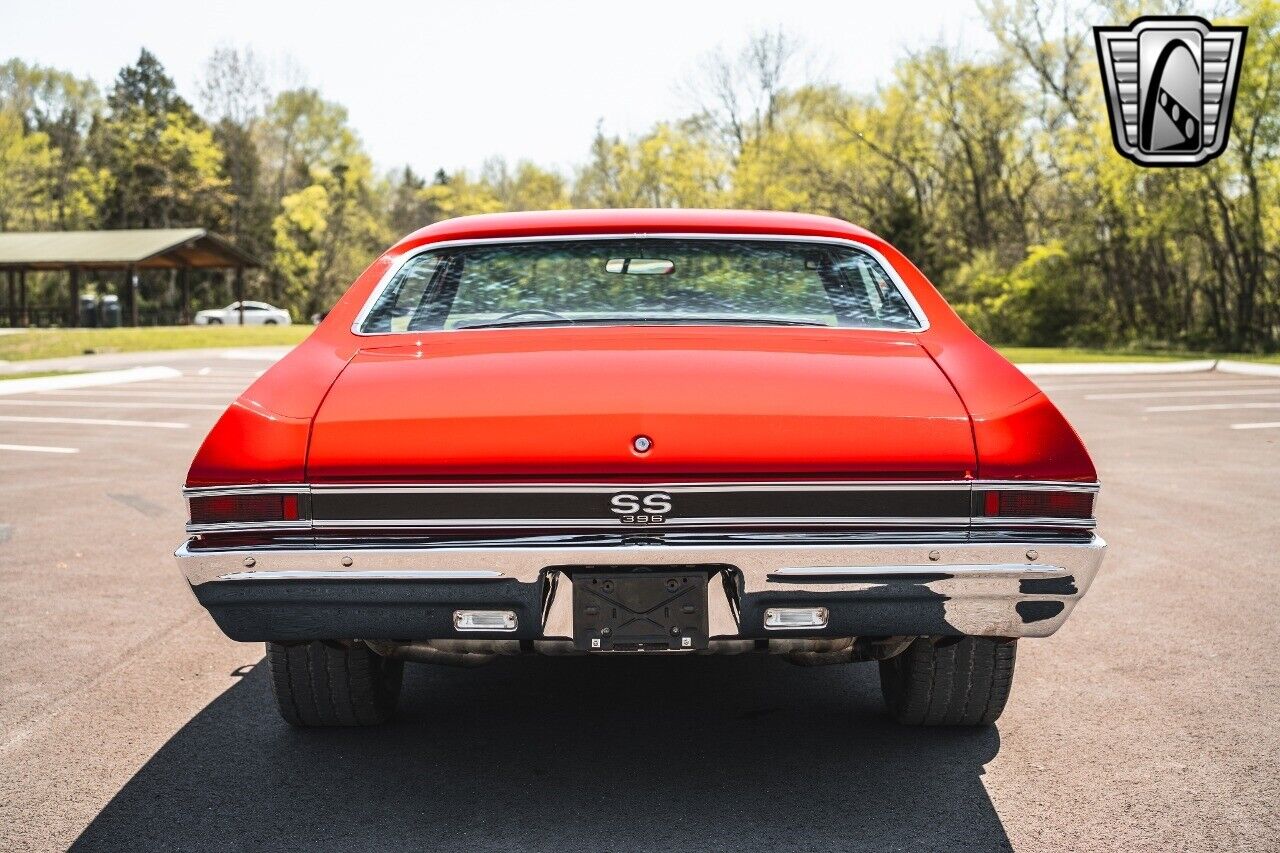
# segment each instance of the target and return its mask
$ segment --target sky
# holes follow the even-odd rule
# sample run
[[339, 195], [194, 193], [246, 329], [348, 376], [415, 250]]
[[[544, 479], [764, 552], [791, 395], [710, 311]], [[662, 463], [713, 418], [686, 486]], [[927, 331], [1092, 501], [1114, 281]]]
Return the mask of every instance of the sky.
[[421, 173], [479, 167], [490, 156], [529, 160], [566, 172], [585, 159], [598, 121], [609, 134], [639, 135], [657, 121], [692, 113], [696, 105], [685, 90], [710, 51], [736, 52], [752, 33], [779, 27], [802, 43], [805, 75], [866, 93], [887, 77], [896, 58], [939, 41], [980, 52], [993, 46], [972, 0], [898, 0], [894, 2], [791, 0], [649, 0], [618, 2], [476, 0], [472, 2], [236, 2], [141, 2], [90, 0], [0, 1], [0, 60], [15, 57], [91, 77], [104, 88], [144, 45], [159, 57], [184, 96], [198, 105], [197, 88], [206, 58], [218, 46], [250, 47], [267, 64], [277, 87], [306, 83], [347, 108], [353, 125], [380, 169], [408, 164]]

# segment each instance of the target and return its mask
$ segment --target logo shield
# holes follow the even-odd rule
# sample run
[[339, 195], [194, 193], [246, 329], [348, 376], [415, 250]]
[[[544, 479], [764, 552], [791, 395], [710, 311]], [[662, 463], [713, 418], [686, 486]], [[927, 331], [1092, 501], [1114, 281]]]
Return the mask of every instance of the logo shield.
[[1199, 166], [1222, 154], [1227, 144], [1247, 27], [1216, 27], [1198, 17], [1140, 17], [1127, 27], [1094, 27], [1094, 32], [1114, 143], [1123, 156], [1143, 166]]

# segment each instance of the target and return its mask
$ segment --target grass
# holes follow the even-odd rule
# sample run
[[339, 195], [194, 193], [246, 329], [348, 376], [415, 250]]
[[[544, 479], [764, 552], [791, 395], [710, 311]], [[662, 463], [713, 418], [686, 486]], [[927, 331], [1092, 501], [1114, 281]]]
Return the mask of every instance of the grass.
[[196, 326], [94, 329], [35, 329], [18, 333], [0, 335], [0, 360], [16, 361], [82, 355], [87, 353], [130, 352], [181, 349], [292, 345], [298, 343], [308, 335], [313, 327], [308, 325], [224, 327]]
[[[310, 325], [238, 327], [234, 326], [196, 326], [96, 329], [37, 329], [11, 334], [0, 335], [0, 360], [18, 361], [79, 355], [96, 352], [129, 352], [179, 349], [293, 345], [301, 341], [312, 329]], [[1027, 363], [1100, 362], [1162, 362], [1189, 359], [1222, 358], [1261, 362], [1280, 363], [1280, 353], [1271, 355], [1067, 348], [999, 347], [1000, 351], [1014, 362]]]
[[19, 379], [36, 378], [54, 376], [58, 376], [81, 373], [79, 371], [39, 371], [20, 373], [0, 373], [0, 381]]

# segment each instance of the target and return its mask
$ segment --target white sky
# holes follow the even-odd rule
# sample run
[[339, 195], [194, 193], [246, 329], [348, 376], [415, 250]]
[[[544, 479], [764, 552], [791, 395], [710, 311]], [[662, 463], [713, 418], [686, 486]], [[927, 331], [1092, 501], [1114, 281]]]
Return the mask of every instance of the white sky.
[[121, 66], [134, 61], [142, 45], [156, 53], [184, 95], [195, 104], [196, 83], [210, 51], [218, 45], [248, 45], [277, 68], [281, 83], [303, 81], [349, 109], [352, 124], [381, 169], [405, 163], [428, 175], [438, 167], [475, 169], [489, 155], [522, 158], [565, 170], [584, 159], [598, 119], [608, 133], [641, 133], [657, 120], [677, 117], [693, 110], [678, 84], [697, 70], [699, 59], [717, 46], [734, 52], [752, 31], [780, 26], [805, 44], [815, 76], [869, 93], [900, 56], [940, 39], [972, 51], [991, 47], [972, 0], [831, 0], [715, 0], [615, 0], [535, 2], [320, 2], [127, 2], [123, 0], [4, 0], [0, 20], [0, 59], [16, 57], [92, 77], [105, 89]]

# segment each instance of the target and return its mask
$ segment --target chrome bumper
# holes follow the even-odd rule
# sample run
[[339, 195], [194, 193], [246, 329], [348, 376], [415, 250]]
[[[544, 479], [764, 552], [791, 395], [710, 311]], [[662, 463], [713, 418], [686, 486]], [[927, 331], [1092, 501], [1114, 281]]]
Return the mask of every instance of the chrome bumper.
[[[577, 566], [697, 566], [713, 567], [725, 582], [709, 586], [712, 638], [760, 638], [774, 635], [762, 627], [764, 608], [824, 604], [832, 613], [831, 625], [814, 635], [870, 636], [948, 634], [1007, 637], [1039, 637], [1054, 634], [1089, 587], [1101, 563], [1106, 544], [1097, 536], [1085, 543], [922, 544], [918, 545], [650, 545], [587, 547], [434, 547], [391, 549], [261, 549], [193, 551], [185, 545], [176, 552], [178, 563], [201, 603], [208, 607], [225, 631], [236, 639], [287, 639], [311, 629], [313, 638], [327, 638], [326, 618], [335, 620], [333, 630], [358, 630], [359, 615], [388, 601], [408, 613], [485, 603], [496, 606], [509, 597], [524, 613], [519, 638], [553, 639], [571, 636], [570, 584], [559, 582]], [[257, 608], [245, 627], [228, 628], [227, 612]], [[450, 630], [420, 628], [441, 636], [393, 635], [401, 639], [444, 639], [458, 636]]]

